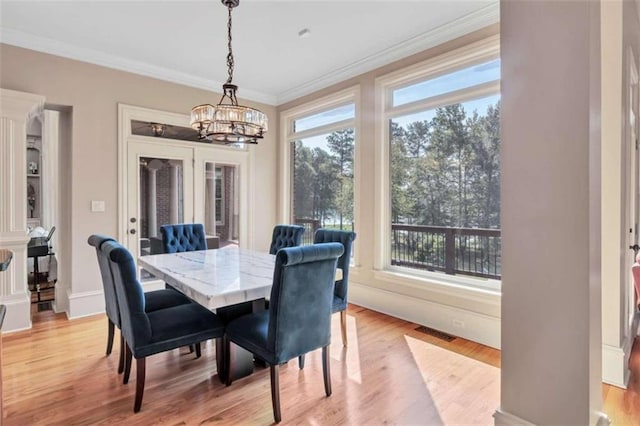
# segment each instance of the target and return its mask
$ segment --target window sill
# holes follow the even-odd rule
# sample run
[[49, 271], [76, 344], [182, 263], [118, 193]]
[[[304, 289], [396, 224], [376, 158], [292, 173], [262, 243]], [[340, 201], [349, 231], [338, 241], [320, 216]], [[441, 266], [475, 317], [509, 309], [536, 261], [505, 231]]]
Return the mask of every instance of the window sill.
[[439, 294], [445, 296], [480, 302], [490, 305], [499, 306], [501, 301], [500, 281], [492, 280], [479, 280], [457, 277], [440, 277], [435, 274], [426, 273], [419, 275], [406, 273], [396, 270], [386, 270], [382, 271], [374, 271], [373, 275], [376, 282], [375, 286], [391, 291], [388, 285], [392, 283], [397, 292], [418, 297], [429, 299], [426, 292]]

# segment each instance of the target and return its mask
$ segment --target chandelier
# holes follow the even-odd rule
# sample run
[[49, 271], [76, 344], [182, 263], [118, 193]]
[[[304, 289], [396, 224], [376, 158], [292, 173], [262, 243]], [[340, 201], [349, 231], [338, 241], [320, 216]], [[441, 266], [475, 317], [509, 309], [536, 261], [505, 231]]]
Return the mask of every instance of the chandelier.
[[228, 144], [241, 143], [251, 143], [256, 144], [258, 140], [263, 138], [265, 133], [268, 129], [267, 115], [256, 109], [239, 105], [236, 96], [238, 87], [232, 83], [233, 78], [234, 62], [232, 47], [232, 9], [239, 5], [239, 0], [220, 0], [228, 9], [228, 50], [227, 59], [228, 77], [223, 87], [223, 94], [218, 104], [214, 106], [210, 104], [200, 105], [192, 108], [190, 124], [199, 133], [199, 138]]

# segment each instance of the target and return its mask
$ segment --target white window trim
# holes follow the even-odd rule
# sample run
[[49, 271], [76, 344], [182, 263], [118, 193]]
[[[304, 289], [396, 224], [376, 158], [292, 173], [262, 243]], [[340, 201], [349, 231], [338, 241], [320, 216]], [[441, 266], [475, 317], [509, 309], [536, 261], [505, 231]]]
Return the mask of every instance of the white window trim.
[[[279, 191], [280, 195], [279, 204], [279, 223], [290, 223], [292, 219], [292, 191], [291, 141], [303, 138], [320, 135], [345, 128], [354, 128], [354, 212], [355, 230], [356, 234], [361, 223], [360, 217], [361, 159], [361, 150], [359, 145], [360, 129], [360, 86], [356, 85], [282, 112], [280, 116], [280, 143], [281, 153], [279, 161]], [[299, 132], [293, 132], [293, 122], [297, 119], [339, 107], [353, 102], [355, 106], [354, 118], [340, 121]], [[358, 265], [358, 252], [357, 247], [358, 241], [356, 238], [354, 252], [354, 263]]]
[[424, 271], [413, 271], [408, 268], [399, 268], [391, 265], [391, 248], [389, 242], [391, 238], [391, 206], [389, 134], [388, 125], [390, 119], [400, 116], [462, 101], [466, 101], [500, 93], [500, 81], [498, 80], [443, 94], [394, 107], [392, 94], [394, 90], [461, 69], [499, 58], [500, 54], [499, 34], [454, 50], [398, 71], [376, 78], [375, 83], [375, 136], [376, 150], [375, 165], [377, 170], [375, 183], [374, 236], [374, 269], [382, 276], [389, 278], [395, 276], [420, 284], [453, 285], [499, 292], [502, 281]]

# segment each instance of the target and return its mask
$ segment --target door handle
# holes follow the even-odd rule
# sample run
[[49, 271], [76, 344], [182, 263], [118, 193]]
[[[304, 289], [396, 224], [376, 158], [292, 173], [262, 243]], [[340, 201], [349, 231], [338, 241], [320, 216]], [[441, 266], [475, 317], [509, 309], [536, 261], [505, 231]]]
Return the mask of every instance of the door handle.
[[133, 235], [136, 234], [136, 229], [132, 229], [128, 232]]
[[640, 249], [640, 245], [638, 245], [637, 243], [631, 246], [629, 246], [629, 249], [633, 250], [636, 254]]

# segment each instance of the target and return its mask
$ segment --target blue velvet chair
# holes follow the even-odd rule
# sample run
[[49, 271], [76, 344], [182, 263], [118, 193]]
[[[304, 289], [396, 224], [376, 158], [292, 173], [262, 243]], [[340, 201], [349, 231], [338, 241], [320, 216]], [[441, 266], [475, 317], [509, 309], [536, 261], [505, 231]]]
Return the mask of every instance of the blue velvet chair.
[[[277, 253], [269, 309], [239, 317], [227, 324], [225, 339], [244, 348], [270, 365], [272, 401], [275, 422], [280, 422], [281, 418], [280, 410], [278, 369], [280, 364], [322, 347], [323, 371], [325, 390], [327, 397], [331, 395], [329, 356], [329, 346], [331, 338], [331, 309], [337, 258], [344, 252], [343, 245], [336, 243], [330, 243], [280, 249]], [[227, 351], [226, 364], [231, 368], [231, 360]], [[227, 376], [227, 385], [231, 385], [231, 378]]]
[[270, 245], [269, 254], [276, 254], [279, 249], [283, 248], [300, 246], [305, 228], [301, 226], [293, 225], [276, 225], [273, 230], [272, 240]]
[[[205, 340], [219, 338], [224, 335], [224, 326], [217, 316], [207, 308], [195, 303], [189, 303], [148, 312], [145, 308], [146, 300], [143, 289], [136, 276], [136, 268], [133, 258], [127, 249], [115, 241], [103, 242], [103, 251], [109, 259], [114, 279], [121, 321], [121, 331], [124, 336], [126, 356], [136, 358], [136, 390], [134, 406], [134, 412], [140, 411], [144, 392], [146, 357], [183, 346], [193, 345]], [[124, 378], [126, 384], [129, 377], [131, 362], [125, 366]]]
[[[115, 328], [121, 329], [120, 314], [112, 272], [110, 266], [109, 260], [102, 250], [103, 244], [108, 241], [116, 241], [112, 238], [104, 235], [95, 234], [88, 237], [88, 244], [95, 247], [100, 271], [102, 279], [105, 302], [105, 309], [108, 320], [108, 333], [106, 355], [110, 355], [112, 351]], [[145, 308], [147, 312], [152, 312], [157, 310], [179, 305], [193, 303], [190, 299], [181, 293], [175, 290], [168, 289], [166, 290], [158, 290], [144, 293], [145, 301]], [[121, 333], [120, 344], [120, 355], [119, 360], [118, 373], [122, 373], [124, 369], [125, 355], [123, 338]]]
[[314, 243], [340, 242], [344, 248], [344, 252], [338, 260], [337, 267], [342, 273], [341, 279], [335, 281], [335, 285], [332, 309], [332, 313], [340, 312], [341, 330], [343, 346], [347, 347], [346, 320], [346, 313], [348, 302], [348, 291], [349, 269], [353, 242], [356, 238], [356, 232], [319, 228], [314, 235]]
[[207, 249], [206, 237], [203, 224], [171, 224], [169, 225], [162, 225], [160, 229], [162, 237], [163, 248], [165, 253], [171, 253], [192, 251], [205, 250]]

